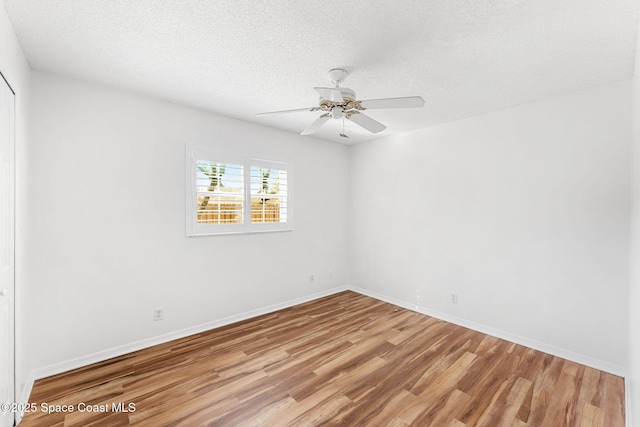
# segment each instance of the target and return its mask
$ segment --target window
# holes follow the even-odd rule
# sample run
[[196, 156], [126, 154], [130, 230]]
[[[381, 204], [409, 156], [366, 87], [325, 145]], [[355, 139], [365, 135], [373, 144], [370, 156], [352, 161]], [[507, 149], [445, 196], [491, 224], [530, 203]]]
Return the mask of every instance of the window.
[[290, 230], [292, 225], [291, 198], [291, 170], [285, 162], [254, 158], [246, 156], [187, 145], [187, 236]]

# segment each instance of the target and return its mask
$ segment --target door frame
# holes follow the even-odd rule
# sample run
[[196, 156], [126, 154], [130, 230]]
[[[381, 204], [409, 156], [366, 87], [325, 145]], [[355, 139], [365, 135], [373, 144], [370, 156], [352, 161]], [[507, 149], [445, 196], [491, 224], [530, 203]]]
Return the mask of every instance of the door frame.
[[[17, 103], [16, 101], [17, 95], [13, 85], [9, 81], [6, 75], [0, 69], [0, 85], [2, 81], [6, 84], [13, 96], [13, 135], [10, 135], [12, 147], [12, 187], [11, 189], [13, 197], [11, 199], [12, 206], [10, 211], [13, 218], [12, 230], [13, 238], [11, 250], [13, 254], [12, 258], [13, 282], [13, 294], [11, 302], [12, 342], [12, 364], [11, 368], [12, 374], [12, 382], [11, 387], [13, 394], [13, 403], [17, 402], [18, 397], [16, 369], [16, 330], [16, 296], [17, 292], [16, 273], [16, 243], [17, 201], [17, 189], [16, 156], [17, 146], [16, 142], [17, 126]], [[15, 426], [18, 420], [19, 412], [13, 412], [13, 425]]]

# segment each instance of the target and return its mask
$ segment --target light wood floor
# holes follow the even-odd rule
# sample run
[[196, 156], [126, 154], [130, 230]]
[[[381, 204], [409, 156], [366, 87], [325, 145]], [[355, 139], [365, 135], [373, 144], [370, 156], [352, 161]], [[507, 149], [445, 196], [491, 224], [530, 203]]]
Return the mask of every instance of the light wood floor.
[[[306, 426], [329, 425], [354, 426], [602, 426], [611, 427], [624, 426], [624, 386], [622, 378], [442, 321], [352, 292], [345, 292], [140, 351], [62, 374], [36, 381], [30, 401], [38, 406], [37, 412], [27, 414], [20, 426], [200, 426]], [[75, 412], [45, 415], [39, 410], [43, 402], [49, 405], [74, 405]], [[109, 412], [87, 413], [76, 410], [81, 403], [108, 406]], [[135, 404], [135, 412], [113, 412], [112, 403]]]

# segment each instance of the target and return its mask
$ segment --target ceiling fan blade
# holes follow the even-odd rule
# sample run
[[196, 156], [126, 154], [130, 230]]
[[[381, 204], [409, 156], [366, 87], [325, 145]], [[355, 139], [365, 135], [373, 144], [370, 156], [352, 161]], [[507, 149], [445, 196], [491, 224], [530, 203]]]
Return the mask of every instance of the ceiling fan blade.
[[276, 115], [292, 113], [301, 112], [307, 112], [316, 111], [316, 107], [310, 107], [308, 108], [296, 109], [270, 112], [260, 113], [256, 114], [257, 117], [271, 115]]
[[317, 119], [301, 132], [301, 135], [307, 135], [312, 134], [318, 130], [328, 119], [329, 121], [330, 115], [328, 114], [324, 114], [320, 116]]
[[366, 109], [380, 109], [403, 108], [414, 108], [423, 107], [425, 102], [422, 97], [418, 96], [411, 97], [390, 98], [380, 99], [376, 99], [359, 101], [361, 106]]
[[372, 133], [377, 133], [387, 128], [381, 123], [362, 113], [356, 113], [348, 116], [347, 118]]
[[341, 103], [344, 101], [340, 91], [338, 88], [331, 88], [317, 87], [313, 87], [320, 95], [324, 99], [329, 101]]

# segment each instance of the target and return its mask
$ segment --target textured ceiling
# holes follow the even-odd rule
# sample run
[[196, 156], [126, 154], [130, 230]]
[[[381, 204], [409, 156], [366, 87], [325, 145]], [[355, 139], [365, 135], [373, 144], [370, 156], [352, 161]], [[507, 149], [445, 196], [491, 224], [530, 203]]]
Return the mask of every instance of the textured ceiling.
[[351, 139], [340, 139], [341, 123], [332, 119], [315, 135], [328, 140], [355, 143], [475, 115], [567, 92], [632, 77], [639, 5], [637, 0], [425, 0], [419, 1], [345, 0], [300, 1], [208, 0], [2, 0], [32, 68], [135, 91], [233, 117], [300, 133], [319, 113], [306, 112], [256, 119], [255, 113], [315, 106], [318, 98], [313, 86], [330, 86], [325, 75], [330, 68], [343, 67], [351, 73], [343, 85], [355, 90], [359, 99], [421, 95], [427, 101], [423, 109], [377, 110], [367, 113], [389, 127], [375, 136], [348, 122], [345, 130]]

